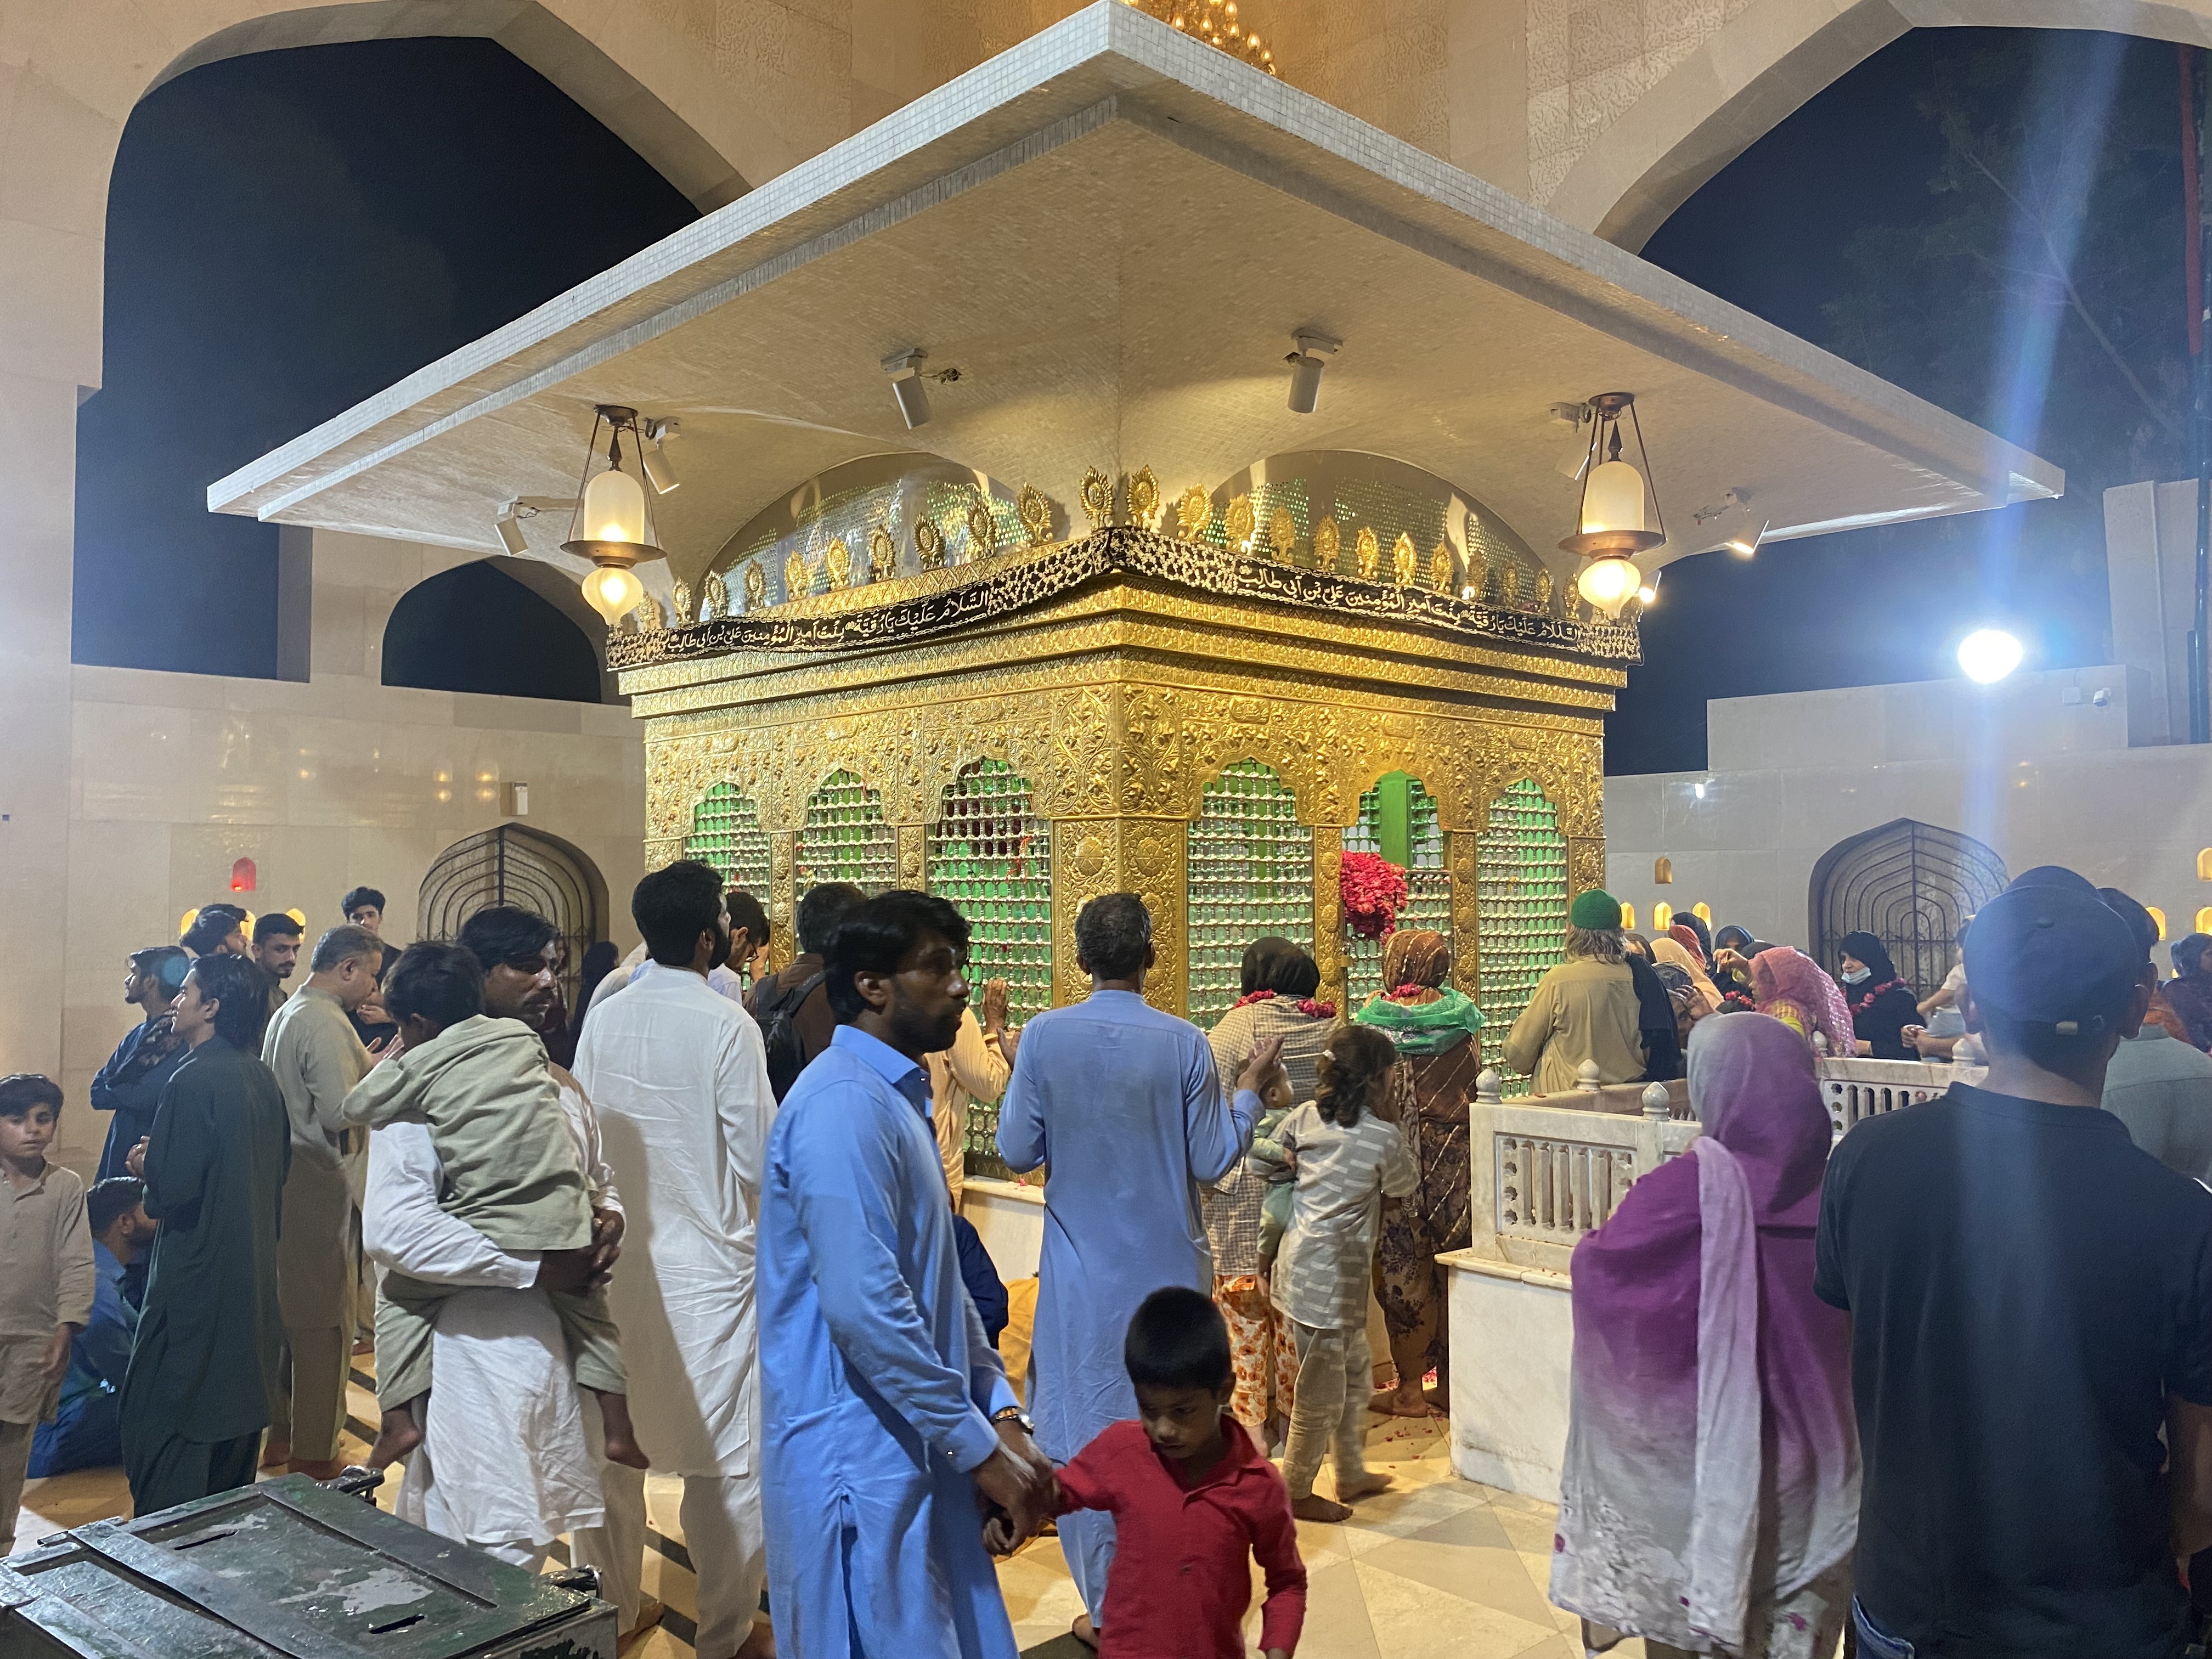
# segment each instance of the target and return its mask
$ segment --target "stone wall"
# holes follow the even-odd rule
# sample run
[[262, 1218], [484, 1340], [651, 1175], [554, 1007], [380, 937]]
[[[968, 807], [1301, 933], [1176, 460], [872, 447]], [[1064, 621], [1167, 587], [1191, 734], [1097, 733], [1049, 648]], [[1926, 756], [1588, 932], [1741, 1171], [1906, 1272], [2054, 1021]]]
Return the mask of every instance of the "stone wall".
[[626, 707], [418, 690], [380, 684], [382, 629], [394, 603], [414, 583], [475, 556], [361, 537], [315, 532], [312, 678], [303, 684], [76, 665], [70, 672], [66, 860], [44, 872], [63, 918], [54, 933], [63, 957], [60, 1074], [67, 1098], [61, 1140], [63, 1160], [88, 1168], [107, 1127], [86, 1104], [90, 1079], [138, 1015], [120, 1001], [125, 953], [175, 939], [181, 914], [200, 903], [227, 898], [234, 860], [253, 859], [258, 886], [235, 900], [257, 912], [297, 908], [308, 916], [308, 939], [337, 921], [341, 893], [364, 882], [387, 894], [386, 938], [413, 939], [417, 887], [432, 861], [452, 843], [505, 820], [503, 786], [529, 784], [528, 824], [573, 843], [597, 864], [609, 890], [611, 936], [626, 949], [635, 939], [626, 901], [642, 868], [644, 801], [642, 738]]

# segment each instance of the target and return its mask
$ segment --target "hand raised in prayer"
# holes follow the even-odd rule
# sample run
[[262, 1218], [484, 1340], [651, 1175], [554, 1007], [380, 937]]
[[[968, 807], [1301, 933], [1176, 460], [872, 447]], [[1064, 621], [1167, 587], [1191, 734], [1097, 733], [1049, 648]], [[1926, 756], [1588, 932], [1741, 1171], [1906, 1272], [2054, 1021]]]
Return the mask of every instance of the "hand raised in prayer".
[[150, 1144], [150, 1137], [142, 1137], [126, 1155], [125, 1166], [129, 1175], [143, 1181], [146, 1158]]
[[557, 1291], [580, 1292], [605, 1282], [608, 1276], [598, 1265], [599, 1247], [589, 1246], [569, 1249], [543, 1251], [532, 1287]]
[[1009, 1005], [1007, 981], [1002, 978], [992, 978], [984, 984], [979, 1016], [980, 1022], [986, 1030], [1003, 1030], [1006, 1024]]
[[1283, 1038], [1279, 1036], [1267, 1039], [1255, 1048], [1237, 1079], [1236, 1091], [1260, 1093], [1267, 1085], [1279, 1063], [1283, 1044]]

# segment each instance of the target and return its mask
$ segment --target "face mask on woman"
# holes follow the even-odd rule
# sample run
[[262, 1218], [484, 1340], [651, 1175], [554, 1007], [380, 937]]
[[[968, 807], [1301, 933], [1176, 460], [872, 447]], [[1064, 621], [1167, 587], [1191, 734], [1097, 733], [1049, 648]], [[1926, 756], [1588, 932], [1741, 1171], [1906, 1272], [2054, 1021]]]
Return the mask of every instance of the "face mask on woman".
[[1865, 981], [1870, 977], [1871, 970], [1868, 967], [1862, 966], [1855, 969], [1845, 969], [1839, 975], [1844, 983], [1854, 985]]

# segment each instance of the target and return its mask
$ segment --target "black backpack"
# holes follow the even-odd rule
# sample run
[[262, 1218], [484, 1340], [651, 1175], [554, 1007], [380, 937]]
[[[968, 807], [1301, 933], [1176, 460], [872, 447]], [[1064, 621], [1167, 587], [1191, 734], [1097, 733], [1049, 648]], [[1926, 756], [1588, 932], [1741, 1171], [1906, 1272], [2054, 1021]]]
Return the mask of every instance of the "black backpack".
[[808, 1060], [795, 1015], [806, 1000], [826, 980], [826, 971], [817, 972], [764, 1003], [756, 1015], [764, 1042], [767, 1068], [774, 1097], [780, 1105]]

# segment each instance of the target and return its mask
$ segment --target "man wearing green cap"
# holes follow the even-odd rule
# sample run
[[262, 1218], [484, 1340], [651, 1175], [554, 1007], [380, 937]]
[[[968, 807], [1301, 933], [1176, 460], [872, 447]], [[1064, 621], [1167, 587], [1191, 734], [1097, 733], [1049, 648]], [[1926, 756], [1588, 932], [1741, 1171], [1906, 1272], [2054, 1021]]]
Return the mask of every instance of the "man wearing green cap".
[[1505, 1040], [1504, 1058], [1511, 1072], [1533, 1076], [1535, 1093], [1562, 1093], [1575, 1089], [1584, 1061], [1595, 1061], [1602, 1085], [1633, 1082], [1643, 1078], [1647, 1061], [1639, 1031], [1639, 1007], [1632, 976], [1624, 958], [1620, 902], [1601, 890], [1590, 890], [1577, 897], [1570, 909], [1564, 962], [1545, 974]]

